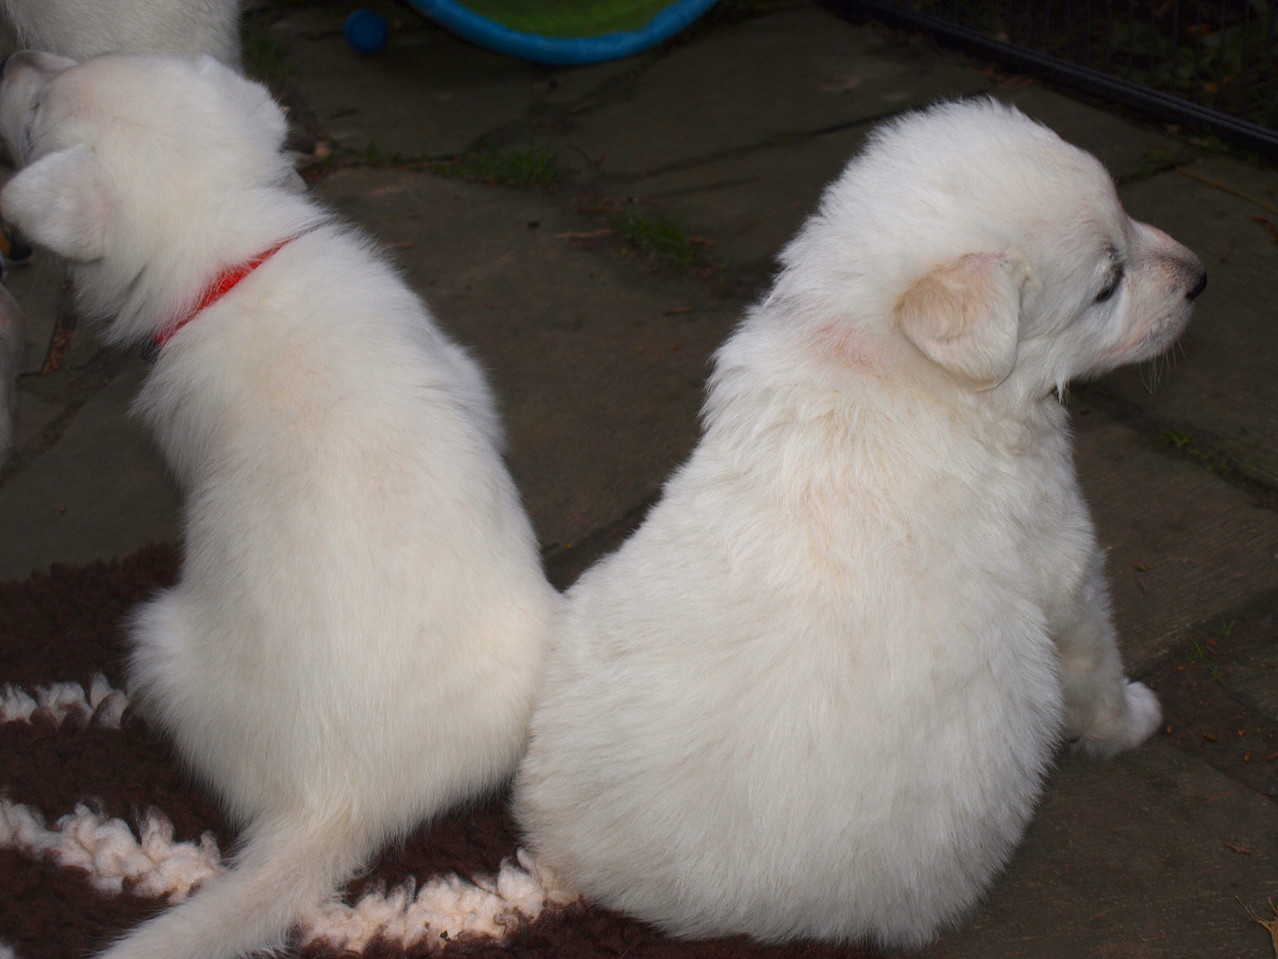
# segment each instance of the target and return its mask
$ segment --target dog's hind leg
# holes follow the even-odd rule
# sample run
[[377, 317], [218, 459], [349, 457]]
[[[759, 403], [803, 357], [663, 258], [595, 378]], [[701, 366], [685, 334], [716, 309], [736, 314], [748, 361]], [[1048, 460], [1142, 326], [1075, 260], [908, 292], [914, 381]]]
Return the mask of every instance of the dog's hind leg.
[[202, 887], [191, 898], [139, 926], [101, 955], [100, 959], [227, 959], [282, 947], [303, 912], [318, 905], [362, 865], [374, 847], [374, 838], [349, 824], [349, 816], [340, 821], [267, 821], [251, 826], [233, 869]]
[[1161, 720], [1161, 710], [1154, 693], [1141, 683], [1129, 681], [1124, 674], [1103, 568], [1104, 557], [1098, 550], [1071, 606], [1069, 621], [1058, 625], [1053, 636], [1061, 662], [1065, 711], [1065, 737], [1079, 741], [1080, 748], [1093, 755], [1108, 756], [1139, 745], [1154, 732]]

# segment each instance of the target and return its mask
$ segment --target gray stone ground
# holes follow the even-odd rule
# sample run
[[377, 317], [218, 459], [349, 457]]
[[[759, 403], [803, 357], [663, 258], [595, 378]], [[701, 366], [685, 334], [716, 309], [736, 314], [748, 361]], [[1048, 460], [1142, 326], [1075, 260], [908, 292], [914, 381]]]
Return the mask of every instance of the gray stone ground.
[[[1270, 935], [1246, 911], [1271, 919], [1267, 899], [1278, 899], [1278, 230], [1278, 170], [1075, 99], [874, 25], [846, 23], [802, 2], [723, 7], [664, 49], [621, 62], [563, 71], [536, 67], [468, 46], [401, 7], [382, 6], [395, 27], [389, 49], [369, 58], [348, 51], [339, 33], [345, 4], [276, 2], [254, 12], [249, 32], [252, 62], [290, 102], [296, 123], [332, 155], [309, 171], [318, 194], [383, 241], [447, 326], [484, 361], [504, 402], [512, 465], [560, 586], [625, 533], [692, 445], [708, 356], [767, 281], [775, 254], [877, 118], [941, 97], [986, 92], [1015, 103], [1107, 161], [1133, 214], [1163, 227], [1199, 252], [1212, 283], [1173, 362], [1121, 372], [1075, 392], [1079, 465], [1106, 546], [1129, 670], [1157, 687], [1166, 705], [1168, 731], [1134, 754], [1106, 764], [1063, 758], [1022, 851], [976, 916], [923, 955], [995, 959], [1271, 957]], [[77, 563], [126, 554], [150, 541], [177, 539], [176, 494], [127, 405], [146, 369], [140, 358], [106, 353], [66, 309], [58, 267], [40, 256], [6, 280], [29, 314], [16, 456], [0, 475], [0, 577], [21, 578], [56, 561]], [[643, 253], [619, 236], [617, 213], [673, 219], [696, 261], [682, 268]], [[553, 155], [557, 182], [539, 190], [458, 177], [476, 157], [516, 160]]]

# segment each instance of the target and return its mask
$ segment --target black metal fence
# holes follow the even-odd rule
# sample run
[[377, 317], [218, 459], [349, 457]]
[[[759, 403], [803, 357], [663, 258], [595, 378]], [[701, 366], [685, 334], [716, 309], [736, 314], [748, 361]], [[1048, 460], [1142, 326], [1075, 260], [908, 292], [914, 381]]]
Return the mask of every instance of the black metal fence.
[[936, 0], [827, 0], [827, 5], [845, 13], [867, 14], [896, 26], [922, 30], [973, 53], [1067, 86], [1128, 105], [1151, 116], [1199, 127], [1253, 150], [1278, 158], [1278, 4], [1273, 0], [981, 0], [959, 3]]

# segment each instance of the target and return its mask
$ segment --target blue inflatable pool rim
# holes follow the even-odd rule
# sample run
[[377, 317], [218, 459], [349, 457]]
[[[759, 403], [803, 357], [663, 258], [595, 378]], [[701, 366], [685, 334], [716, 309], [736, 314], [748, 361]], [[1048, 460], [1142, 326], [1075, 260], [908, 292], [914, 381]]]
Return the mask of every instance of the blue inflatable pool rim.
[[653, 47], [686, 28], [709, 9], [717, 0], [677, 0], [660, 10], [641, 28], [590, 36], [556, 37], [518, 30], [483, 15], [454, 0], [408, 0], [414, 8], [447, 29], [474, 43], [519, 58], [548, 65], [584, 65], [623, 58]]

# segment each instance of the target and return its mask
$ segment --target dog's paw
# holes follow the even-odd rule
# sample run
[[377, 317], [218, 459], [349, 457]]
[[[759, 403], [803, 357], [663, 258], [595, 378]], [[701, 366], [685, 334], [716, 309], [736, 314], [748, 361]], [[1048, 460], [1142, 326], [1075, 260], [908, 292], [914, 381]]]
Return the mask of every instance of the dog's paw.
[[1141, 682], [1127, 682], [1124, 688], [1121, 713], [1110, 721], [1098, 723], [1085, 733], [1078, 742], [1079, 748], [1093, 756], [1108, 757], [1141, 744], [1155, 732], [1161, 722], [1162, 712], [1156, 694]]

